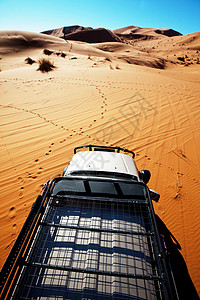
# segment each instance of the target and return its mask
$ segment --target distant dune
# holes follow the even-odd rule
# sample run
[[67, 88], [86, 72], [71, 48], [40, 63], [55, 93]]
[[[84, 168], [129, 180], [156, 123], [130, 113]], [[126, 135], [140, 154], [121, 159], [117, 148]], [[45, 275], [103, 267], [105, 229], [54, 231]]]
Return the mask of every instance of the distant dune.
[[155, 31], [156, 33], [164, 35], [170, 37], [177, 36], [181, 36], [182, 34], [177, 31], [176, 31], [172, 29], [156, 29]]
[[169, 36], [168, 37], [176, 36], [180, 36], [182, 34], [172, 29], [164, 29], [146, 28], [142, 28], [135, 26], [129, 26], [127, 27], [122, 28], [114, 30], [113, 31], [114, 33], [120, 36], [126, 35], [124, 36], [127, 37], [135, 37], [139, 36], [158, 37], [160, 38], [161, 37], [157, 35]]
[[[44, 33], [62, 38], [69, 42], [71, 40], [79, 42], [84, 42], [90, 44], [97, 49], [108, 52], [112, 59], [125, 62], [129, 64], [133, 64], [152, 67], [155, 68], [163, 69], [173, 64], [184, 64], [187, 66], [194, 63], [198, 63], [198, 53], [193, 53], [191, 58], [191, 53], [186, 53], [189, 48], [187, 47], [192, 47], [191, 50], [198, 50], [200, 43], [199, 41], [200, 33], [193, 33], [190, 35], [184, 36], [180, 33], [172, 29], [141, 28], [137, 26], [129, 26], [111, 31], [107, 29], [103, 28], [94, 29], [90, 27], [86, 27], [75, 25], [77, 26], [62, 27], [62, 28], [45, 31]], [[187, 57], [181, 60], [176, 59], [184, 53]], [[121, 45], [129, 45], [128, 49]], [[191, 45], [187, 45], [187, 40], [188, 42]], [[121, 53], [119, 49], [123, 50]]]
[[126, 27], [125, 27], [114, 30], [112, 31], [116, 34], [128, 34], [133, 33], [141, 28], [137, 26], [128, 26]]
[[110, 30], [102, 28], [97, 28], [99, 29], [93, 29], [83, 30], [73, 33], [66, 35], [65, 34], [65, 39], [70, 40], [76, 40], [91, 43], [111, 42], [114, 42], [121, 41], [119, 37], [118, 37], [113, 33]]
[[111, 42], [121, 41], [119, 37], [117, 37], [114, 33], [107, 29], [103, 28], [94, 29], [90, 27], [76, 26], [70, 26], [68, 27], [64, 27], [57, 29], [41, 32], [43, 33], [55, 36], [66, 39], [67, 40], [73, 40], [85, 42], [90, 43]]
[[[64, 168], [70, 161], [74, 147], [86, 144], [94, 144], [125, 147], [136, 152], [136, 162], [139, 169], [150, 169], [152, 174], [149, 187], [161, 193], [161, 200], [154, 204], [155, 212], [171, 235], [171, 246], [186, 265], [191, 278], [200, 296], [200, 238], [200, 203], [199, 199], [200, 189], [200, 161], [199, 157], [200, 141], [200, 111], [199, 107], [200, 91], [200, 32], [183, 35], [171, 29], [140, 28], [136, 26], [129, 26], [112, 31], [103, 28], [97, 29], [79, 26], [70, 26], [46, 31], [47, 34], [22, 31], [0, 31], [0, 106], [1, 138], [0, 156], [1, 160], [0, 190], [0, 267], [2, 266], [15, 241], [36, 197], [40, 193], [42, 184], [48, 180], [61, 175]], [[188, 299], [193, 299], [185, 281], [185, 274], [178, 265], [176, 275], [180, 282], [180, 291]], [[51, 72], [43, 73], [38, 70], [39, 61], [47, 57], [55, 66]]]
[[51, 35], [62, 38], [67, 39], [86, 42], [90, 43], [105, 42], [112, 42], [121, 41], [120, 37], [121, 38], [132, 39], [139, 39], [143, 38], [143, 39], [159, 37], [164, 36], [164, 37], [169, 36], [167, 37], [178, 36], [182, 34], [172, 29], [164, 29], [146, 28], [142, 28], [135, 26], [130, 26], [114, 30], [112, 32], [109, 30], [104, 28], [100, 28], [94, 29], [90, 27], [85, 27], [77, 25], [72, 26], [64, 27], [56, 29], [48, 30], [41, 33], [43, 33]]
[[44, 31], [42, 33], [54, 36], [61, 38], [65, 38], [67, 34], [75, 33], [79, 31], [85, 30], [92, 29], [91, 27], [85, 27], [77, 25], [73, 25], [75, 26], [60, 27], [62, 28], [55, 29]]

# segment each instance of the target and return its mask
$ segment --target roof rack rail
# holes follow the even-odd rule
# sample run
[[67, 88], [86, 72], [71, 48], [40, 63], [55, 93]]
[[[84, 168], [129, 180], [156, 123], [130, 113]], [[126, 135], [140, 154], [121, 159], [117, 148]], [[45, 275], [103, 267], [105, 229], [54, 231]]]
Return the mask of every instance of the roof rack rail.
[[100, 151], [115, 152], [120, 153], [120, 151], [127, 153], [133, 154], [132, 155], [133, 159], [135, 157], [135, 153], [134, 152], [129, 150], [125, 148], [118, 147], [106, 146], [92, 145], [91, 144], [87, 145], [81, 146], [74, 148], [74, 154], [78, 153], [77, 152], [77, 150], [82, 149], [89, 148], [89, 151]]

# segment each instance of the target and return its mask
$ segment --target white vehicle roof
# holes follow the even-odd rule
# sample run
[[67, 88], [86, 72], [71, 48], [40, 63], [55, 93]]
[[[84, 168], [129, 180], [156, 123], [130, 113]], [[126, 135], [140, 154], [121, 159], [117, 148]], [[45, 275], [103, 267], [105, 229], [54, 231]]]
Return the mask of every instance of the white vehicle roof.
[[69, 175], [74, 172], [77, 171], [88, 171], [111, 172], [127, 174], [135, 176], [139, 179], [139, 177], [137, 169], [134, 160], [131, 156], [125, 154], [113, 152], [97, 151], [82, 151], [77, 153], [73, 156], [73, 157], [69, 165], [65, 174], [65, 176]]

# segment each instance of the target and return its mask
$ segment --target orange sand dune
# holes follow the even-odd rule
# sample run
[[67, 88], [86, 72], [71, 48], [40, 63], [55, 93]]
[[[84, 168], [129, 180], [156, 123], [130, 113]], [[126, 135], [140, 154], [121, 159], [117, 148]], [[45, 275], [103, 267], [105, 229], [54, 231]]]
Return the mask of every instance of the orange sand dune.
[[116, 34], [123, 35], [130, 35], [134, 34], [139, 35], [161, 38], [167, 36], [169, 37], [174, 36], [181, 35], [180, 33], [172, 29], [167, 29], [169, 28], [164, 29], [148, 28], [142, 28], [135, 26], [130, 26], [126, 27], [114, 30], [112, 31]]
[[[161, 194], [161, 200], [153, 205], [157, 214], [180, 244], [180, 251], [186, 263], [189, 273], [197, 291], [200, 295], [200, 253], [200, 223], [199, 219], [200, 207], [199, 195], [200, 169], [199, 149], [200, 145], [200, 111], [199, 107], [200, 87], [200, 66], [197, 62], [187, 66], [183, 64], [171, 64], [163, 70], [123, 62], [117, 58], [124, 55], [126, 51], [133, 51], [133, 46], [129, 45], [113, 52], [108, 52], [89, 44], [61, 41], [57, 38], [49, 47], [59, 54], [62, 49], [66, 54], [65, 58], [54, 53], [49, 57], [57, 67], [50, 74], [37, 71], [39, 58], [44, 56], [42, 47], [22, 47], [20, 52], [15, 52], [12, 46], [0, 45], [0, 82], [1, 146], [0, 150], [1, 164], [0, 191], [0, 265], [2, 266], [44, 182], [62, 174], [63, 169], [72, 157], [74, 147], [85, 144], [111, 145], [125, 147], [136, 152], [136, 162], [139, 169], [150, 169], [152, 174], [149, 186]], [[174, 37], [166, 43], [162, 42], [160, 47], [161, 58], [176, 40], [185, 37]], [[147, 41], [137, 45], [139, 52], [150, 45]], [[24, 61], [27, 55], [37, 62], [29, 66]], [[187, 50], [187, 56], [196, 59], [196, 50]], [[20, 39], [17, 33], [16, 39]], [[7, 54], [3, 51], [7, 48]]]

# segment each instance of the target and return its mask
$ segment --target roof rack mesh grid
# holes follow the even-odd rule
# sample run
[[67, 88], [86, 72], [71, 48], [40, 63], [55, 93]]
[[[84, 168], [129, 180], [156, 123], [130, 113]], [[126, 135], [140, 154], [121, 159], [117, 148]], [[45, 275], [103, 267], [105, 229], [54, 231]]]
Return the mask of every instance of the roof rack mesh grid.
[[[121, 181], [104, 180], [100, 179], [93, 180], [61, 178], [54, 179], [51, 183], [47, 195], [47, 205], [38, 226], [36, 234], [27, 255], [19, 269], [18, 278], [15, 282], [15, 287], [11, 294], [9, 299], [139, 299], [167, 299], [162, 266], [156, 242], [156, 234], [153, 224], [148, 196], [145, 192], [145, 185], [137, 182], [133, 183]], [[104, 193], [97, 193], [95, 183], [103, 184], [110, 182]], [[63, 181], [69, 183], [63, 185]]]
[[117, 299], [121, 300], [134, 299], [157, 299], [155, 285], [152, 280], [147, 280], [124, 277], [123, 278], [111, 276], [92, 274], [72, 272], [52, 269], [45, 269], [37, 267], [32, 267], [27, 270], [26, 274], [28, 277], [25, 285], [16, 299], [89, 299]]
[[73, 295], [78, 299], [90, 297], [96, 299], [113, 297], [116, 299], [134, 298], [140, 295], [143, 299], [151, 297], [152, 299], [157, 296], [160, 277], [158, 271], [154, 255], [152, 237], [150, 234], [150, 224], [148, 219], [146, 205], [141, 204], [95, 201], [91, 200], [85, 201], [78, 199], [69, 199], [65, 197], [59, 199], [51, 197], [47, 213], [42, 220], [35, 242], [34, 248], [30, 252], [23, 270], [22, 280], [17, 283], [16, 296], [22, 299], [27, 299], [31, 296], [38, 297], [54, 297], [55, 293], [67, 299], [73, 299]]

